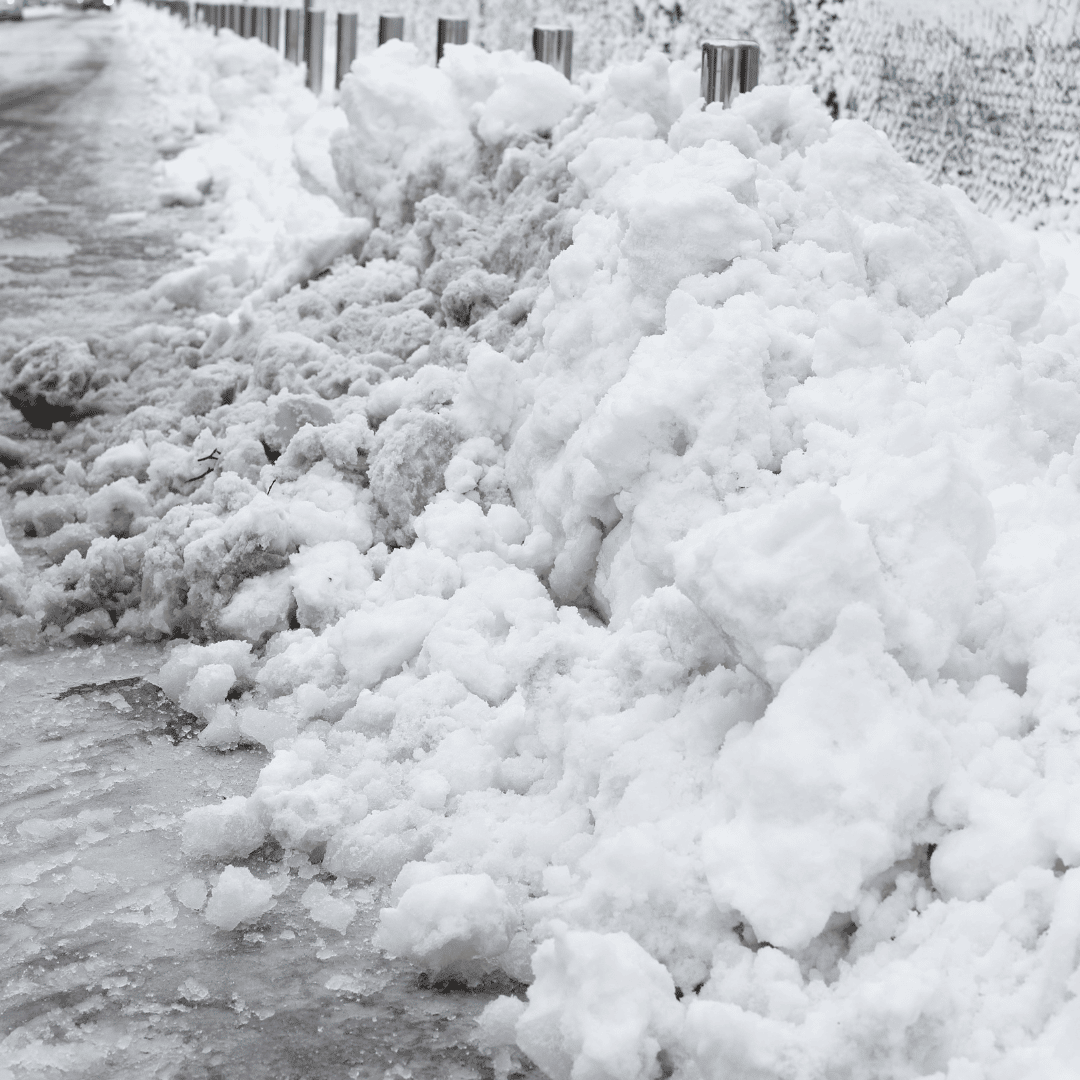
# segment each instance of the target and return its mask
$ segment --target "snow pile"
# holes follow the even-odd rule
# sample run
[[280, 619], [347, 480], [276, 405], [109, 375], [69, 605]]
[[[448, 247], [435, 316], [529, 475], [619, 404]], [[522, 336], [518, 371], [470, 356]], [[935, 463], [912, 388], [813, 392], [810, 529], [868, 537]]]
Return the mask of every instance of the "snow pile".
[[258, 294], [273, 298], [331, 265], [339, 256], [362, 245], [370, 226], [365, 220], [346, 218], [335, 201], [338, 192], [325, 148], [328, 131], [341, 122], [340, 113], [319, 105], [303, 84], [303, 72], [254, 39], [241, 39], [228, 30], [216, 35], [201, 25], [192, 29], [158, 11], [135, 5], [124, 13], [127, 45], [161, 110], [159, 144], [166, 157], [159, 163], [158, 198], [163, 205], [197, 205], [211, 198], [222, 226], [217, 238], [192, 250], [192, 267], [166, 275], [151, 287], [151, 296], [165, 306], [230, 309], [258, 285]]
[[[85, 419], [61, 436], [69, 460], [27, 471], [15, 519], [47, 544], [69, 527], [92, 531], [36, 578], [11, 578], [23, 593], [5, 624], [9, 637], [186, 636], [161, 673], [165, 692], [202, 720], [204, 746], [266, 745], [274, 754], [251, 795], [188, 813], [183, 837], [190, 855], [239, 860], [272, 837], [337, 879], [303, 894], [314, 921], [345, 932], [354, 885], [383, 890], [380, 944], [439, 977], [531, 981], [527, 1004], [501, 1000], [485, 1015], [484, 1038], [505, 1065], [518, 1047], [554, 1077], [1066, 1076], [1073, 1067], [1080, 830], [1072, 737], [1080, 678], [1072, 546], [1080, 502], [1077, 310], [1032, 249], [1020, 249], [954, 190], [931, 187], [865, 124], [832, 121], [808, 90], [762, 86], [727, 112], [699, 108], [694, 70], [656, 55], [566, 88], [549, 115], [518, 90], [552, 78], [518, 57], [453, 47], [438, 73], [397, 45], [357, 64], [341, 92], [349, 126], [330, 140], [344, 198], [373, 221], [363, 252], [276, 299], [262, 291], [195, 345], [170, 394], [125, 415]], [[215, 888], [207, 918], [251, 918], [228, 877]]]
[[582, 94], [554, 69], [538, 63], [524, 63], [514, 53], [487, 53], [477, 48], [452, 48], [437, 69], [423, 64], [416, 46], [393, 40], [357, 66], [342, 87], [341, 102], [350, 125], [334, 136], [334, 162], [344, 187], [386, 227], [406, 220], [410, 204], [418, 201], [415, 183], [422, 176], [429, 191], [455, 195], [473, 177], [477, 156], [487, 147], [503, 146], [514, 137], [550, 132], [578, 103]]

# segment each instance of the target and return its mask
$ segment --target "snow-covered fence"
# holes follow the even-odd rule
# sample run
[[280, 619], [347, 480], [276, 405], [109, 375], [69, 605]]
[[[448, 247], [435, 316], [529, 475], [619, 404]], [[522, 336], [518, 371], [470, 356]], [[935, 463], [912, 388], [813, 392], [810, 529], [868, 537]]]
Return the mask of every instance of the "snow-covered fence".
[[901, 152], [922, 166], [929, 178], [961, 186], [982, 209], [1005, 209], [1045, 220], [1080, 219], [1080, 164], [1076, 134], [1080, 121], [1080, 11], [1073, 0], [960, 0], [947, 4], [932, 4], [927, 0], [827, 0], [817, 21], [807, 19], [789, 57], [788, 77], [810, 80], [838, 115], [859, 116], [885, 131]]
[[[276, 51], [282, 50], [282, 17], [284, 12], [284, 54], [286, 59], [296, 63], [304, 62], [308, 69], [307, 85], [318, 93], [321, 89], [325, 46], [324, 35], [326, 12], [313, 10], [307, 5], [304, 9], [261, 5], [198, 3], [194, 5], [194, 20], [217, 30], [226, 28], [245, 38], [256, 38]], [[356, 56], [356, 16], [340, 14], [335, 39], [337, 52], [336, 87]], [[168, 8], [177, 13], [182, 6], [187, 22], [188, 0], [152, 0], [155, 6]]]
[[302, 47], [303, 13], [301, 9], [287, 9], [285, 15], [285, 46], [284, 51], [285, 59], [295, 63], [301, 62], [303, 51]]
[[[575, 30], [575, 62], [578, 69], [595, 70], [613, 61], [637, 59], [650, 47], [674, 57], [693, 58], [704, 40], [749, 38], [761, 44], [761, 82], [810, 83], [836, 115], [857, 116], [886, 131], [896, 146], [932, 179], [955, 183], [981, 207], [1065, 222], [1080, 219], [1080, 65], [1080, 9], [1075, 0], [955, 0], [947, 5], [928, 0], [558, 0], [457, 0], [457, 13], [469, 22], [471, 40], [488, 48], [527, 50], [534, 26], [554, 23]], [[329, 18], [325, 43], [310, 65], [313, 86], [321, 86], [322, 51], [338, 55], [337, 15], [349, 15], [361, 54], [379, 42], [380, 5], [373, 0], [314, 0], [309, 19]], [[404, 20], [403, 35], [428, 56], [436, 57], [439, 16], [446, 14], [445, 0], [403, 0], [395, 6]], [[184, 15], [188, 5], [180, 0], [156, 0]], [[237, 18], [224, 21], [240, 33], [242, 8], [232, 5]]]
[[325, 47], [326, 12], [312, 9], [305, 4], [303, 46], [304, 61], [307, 68], [307, 86], [317, 94], [322, 91]]
[[[1051, 218], [1080, 216], [1080, 163], [1075, 133], [1080, 124], [1080, 7], [1071, 0], [784, 0], [459, 0], [457, 11], [470, 20], [470, 39], [489, 48], [527, 50], [533, 26], [556, 23], [575, 29], [575, 67], [593, 71], [613, 61], [638, 59], [651, 46], [673, 57], [693, 58], [704, 40], [750, 38], [760, 43], [762, 82], [810, 83], [838, 115], [858, 116], [885, 130], [904, 155], [920, 164], [930, 178], [960, 185], [980, 207]], [[445, 0], [403, 0], [395, 7], [406, 17], [407, 33], [425, 55], [434, 55], [437, 17], [445, 12]], [[377, 41], [378, 6], [371, 0], [315, 0], [316, 6], [357, 13], [360, 43]]]
[[222, 28], [229, 28], [243, 37], [254, 37], [276, 50], [281, 51], [281, 24], [282, 8], [277, 6], [250, 6], [230, 4], [195, 3], [194, 8], [194, 20], [211, 28], [216, 32]]

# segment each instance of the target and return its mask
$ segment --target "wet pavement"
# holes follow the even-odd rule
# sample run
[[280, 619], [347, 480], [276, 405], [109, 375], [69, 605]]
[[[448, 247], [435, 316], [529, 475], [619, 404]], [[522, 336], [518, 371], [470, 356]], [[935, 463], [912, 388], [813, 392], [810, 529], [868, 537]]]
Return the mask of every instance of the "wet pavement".
[[31, 7], [24, 22], [0, 21], [0, 354], [6, 342], [22, 344], [41, 333], [65, 333], [77, 337], [129, 328], [149, 320], [150, 312], [139, 291], [184, 260], [183, 236], [207, 228], [203, 209], [160, 208], [154, 195], [153, 168], [164, 150], [161, 113], [125, 56], [121, 25], [109, 12]]
[[323, 1080], [367, 1077], [460, 1080], [492, 1076], [490, 1061], [473, 1046], [473, 1018], [492, 995], [428, 987], [409, 966], [384, 960], [369, 944], [381, 898], [367, 890], [350, 890], [359, 912], [344, 934], [312, 922], [300, 899], [313, 881], [334, 888], [334, 880], [304, 857], [287, 857], [272, 842], [241, 863], [274, 885], [277, 905], [256, 924], [228, 932], [213, 927], [198, 910], [220, 867], [184, 856], [179, 841], [184, 810], [249, 790], [268, 755], [251, 749], [227, 754], [199, 748], [195, 720], [170, 703], [150, 680], [162, 661], [162, 648], [131, 643], [27, 654], [0, 652], [0, 822], [0, 1077], [227, 1078]]

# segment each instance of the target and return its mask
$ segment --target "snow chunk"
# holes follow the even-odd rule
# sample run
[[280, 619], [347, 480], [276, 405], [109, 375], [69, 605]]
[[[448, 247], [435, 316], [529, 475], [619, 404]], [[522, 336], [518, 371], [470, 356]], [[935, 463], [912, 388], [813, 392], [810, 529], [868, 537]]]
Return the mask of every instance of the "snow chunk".
[[394, 673], [419, 652], [426, 638], [446, 608], [446, 602], [439, 597], [415, 596], [388, 603], [374, 611], [352, 611], [326, 633], [326, 639], [353, 681], [363, 688], [372, 686]]
[[910, 854], [933, 791], [945, 777], [947, 748], [928, 718], [934, 708], [925, 687], [914, 686], [897, 663], [884, 652], [880, 617], [864, 605], [853, 605], [842, 611], [835, 631], [786, 682], [761, 719], [751, 726], [743, 722], [728, 734], [715, 769], [727, 820], [706, 832], [702, 842], [707, 875], [717, 902], [738, 909], [751, 924], [759, 939], [784, 948], [803, 948], [823, 929], [832, 913], [852, 911], [865, 881]]
[[380, 429], [377, 448], [369, 466], [369, 478], [372, 492], [394, 525], [405, 526], [444, 485], [444, 471], [451, 458], [456, 439], [452, 425], [441, 417], [417, 410], [400, 410]]
[[165, 694], [173, 701], [179, 703], [182, 695], [201, 667], [212, 665], [230, 666], [235, 676], [239, 673], [246, 677], [252, 667], [251, 645], [246, 641], [228, 640], [205, 646], [184, 643], [178, 646], [170, 653], [169, 658], [159, 671], [158, 682]]
[[144, 487], [132, 476], [125, 476], [103, 487], [87, 499], [86, 510], [87, 522], [97, 528], [100, 533], [108, 536], [127, 537], [143, 531], [151, 518], [151, 501]]
[[392, 955], [406, 957], [433, 974], [452, 973], [466, 974], [475, 970], [478, 963], [494, 961], [507, 951], [519, 918], [504, 893], [487, 874], [451, 874], [415, 884], [406, 890], [394, 908], [381, 910], [380, 927], [374, 939], [376, 945]]
[[290, 572], [284, 569], [245, 580], [218, 616], [218, 624], [225, 633], [256, 643], [288, 627], [289, 615], [294, 603]]
[[225, 860], [245, 857], [261, 845], [266, 837], [266, 827], [250, 800], [242, 796], [232, 796], [220, 803], [194, 808], [185, 813], [183, 825], [183, 849], [187, 854]]
[[229, 865], [220, 874], [205, 909], [205, 916], [208, 921], [222, 930], [231, 931], [242, 923], [252, 923], [274, 907], [273, 890], [270, 882], [255, 878], [248, 869]]
[[223, 704], [236, 681], [235, 670], [229, 664], [206, 664], [196, 672], [180, 697], [180, 705], [193, 714], [208, 719], [219, 705]]
[[9, 576], [13, 575], [22, 569], [22, 560], [8, 539], [4, 530], [2, 522], [0, 522], [0, 587], [11, 587], [4, 582]]
[[3, 392], [14, 407], [22, 411], [33, 426], [49, 427], [55, 422], [80, 417], [79, 403], [88, 391], [97, 366], [87, 344], [64, 337], [45, 337], [36, 341], [15, 353], [3, 367]]
[[351, 541], [335, 540], [310, 546], [291, 556], [291, 586], [297, 607], [297, 619], [301, 626], [319, 629], [336, 622], [344, 613], [359, 608], [374, 578], [368, 561]]
[[849, 520], [836, 496], [823, 485], [807, 483], [776, 503], [732, 513], [690, 532], [676, 557], [676, 583], [732, 641], [747, 667], [778, 685], [797, 665], [802, 655], [828, 638], [839, 612], [848, 604], [873, 598], [879, 589], [880, 566], [866, 527]]
[[659, 1054], [676, 1045], [682, 1022], [682, 1010], [675, 997], [675, 986], [667, 971], [627, 934], [568, 931], [564, 927], [537, 949], [532, 961], [536, 980], [528, 990], [528, 1006], [516, 1021], [517, 1044], [552, 1080], [647, 1080], [660, 1074]]
[[184, 149], [176, 158], [159, 163], [159, 187], [158, 196], [162, 206], [199, 206], [213, 184], [213, 176], [200, 147]]
[[[520, 132], [541, 133], [549, 132], [569, 114], [582, 97], [581, 91], [551, 66], [534, 61], [523, 64], [508, 64], [508, 71], [502, 82], [479, 107], [478, 134], [485, 143], [492, 144], [507, 140]], [[446, 58], [445, 69], [454, 79], [454, 68], [465, 62], [464, 56], [455, 50]]]
[[107, 449], [94, 460], [87, 475], [90, 484], [98, 486], [123, 477], [145, 478], [151, 460], [150, 453], [144, 440], [140, 438]]

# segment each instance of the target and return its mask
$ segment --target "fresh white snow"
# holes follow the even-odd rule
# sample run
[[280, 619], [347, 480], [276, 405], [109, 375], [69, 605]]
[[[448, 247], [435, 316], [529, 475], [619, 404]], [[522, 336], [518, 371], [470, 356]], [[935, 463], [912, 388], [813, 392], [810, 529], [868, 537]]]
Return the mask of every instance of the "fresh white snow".
[[[206, 748], [261, 744], [274, 752], [252, 792], [186, 814], [184, 852], [223, 863], [204, 912], [222, 930], [259, 920], [273, 906], [273, 884], [229, 863], [274, 837], [286, 850], [316, 852], [337, 883], [309, 885], [302, 902], [316, 924], [344, 933], [356, 910], [349, 891], [374, 885], [387, 898], [376, 942], [434, 976], [529, 982], [527, 1001], [500, 998], [483, 1014], [482, 1036], [504, 1074], [521, 1050], [555, 1079], [864, 1077], [989, 1080], [1075, 1076], [1080, 909], [1077, 563], [1080, 299], [1034, 238], [982, 216], [959, 191], [931, 186], [866, 124], [833, 121], [807, 88], [763, 85], [728, 111], [701, 110], [693, 67], [657, 54], [570, 83], [518, 54], [452, 46], [437, 71], [405, 43], [360, 58], [334, 106], [316, 103], [293, 70], [259, 44], [192, 30], [135, 6], [122, 11], [129, 46], [171, 108], [179, 153], [160, 168], [160, 201], [208, 204], [220, 225], [184, 268], [149, 287], [156, 318], [90, 367], [81, 342], [46, 340], [5, 358], [24, 400], [72, 410], [56, 461], [17, 500], [7, 527], [44, 537], [52, 567], [36, 572], [0, 545], [3, 628], [9, 642], [180, 637], [159, 678], [169, 696], [202, 720]], [[207, 893], [200, 877], [180, 900], [198, 909]]]

